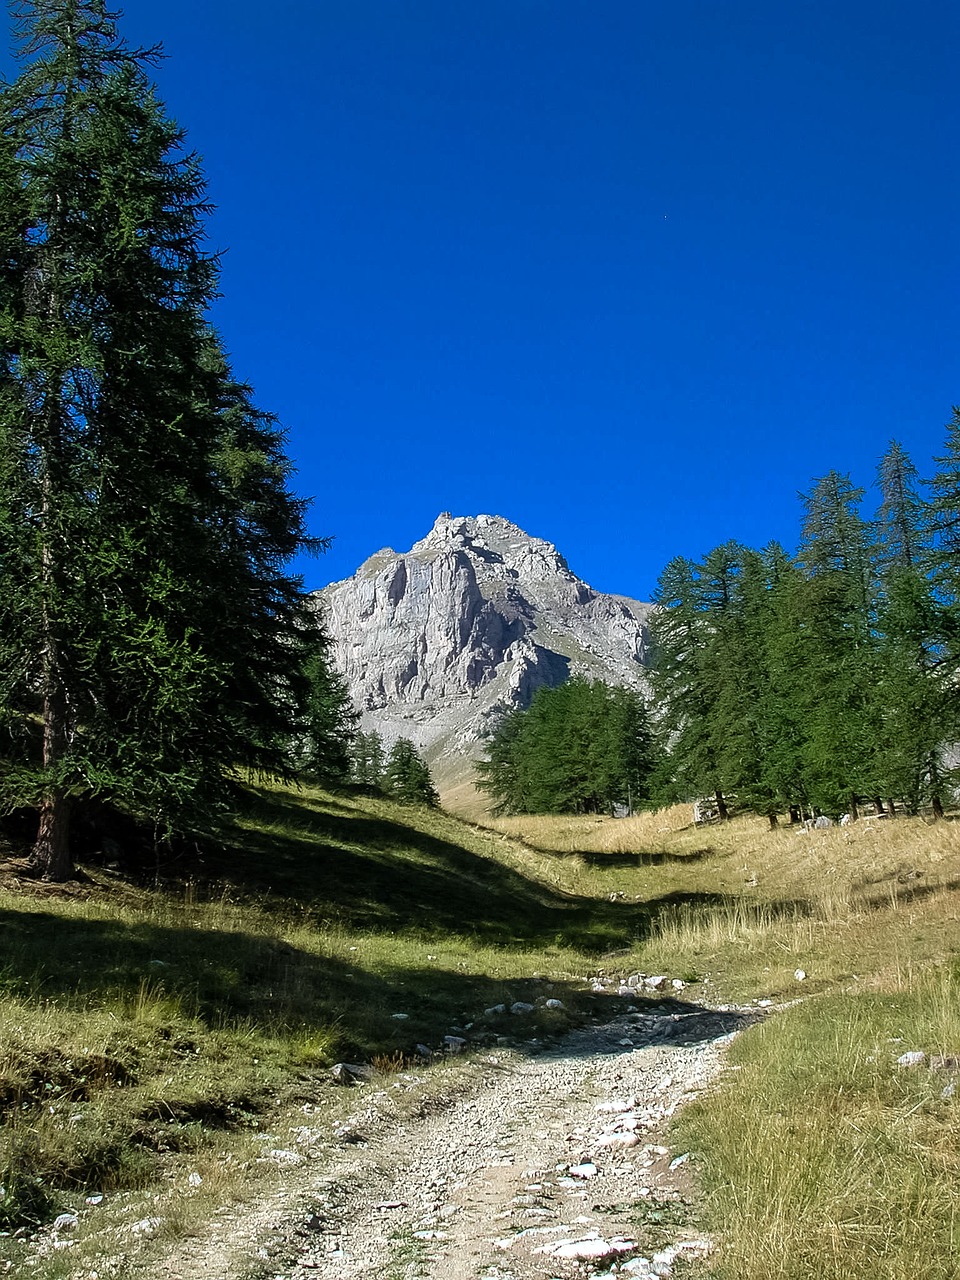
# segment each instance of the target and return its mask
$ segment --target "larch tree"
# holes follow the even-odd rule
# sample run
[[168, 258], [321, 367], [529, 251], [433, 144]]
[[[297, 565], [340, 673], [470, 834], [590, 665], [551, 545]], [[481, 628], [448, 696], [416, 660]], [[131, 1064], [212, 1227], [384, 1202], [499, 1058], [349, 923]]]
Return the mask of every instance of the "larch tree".
[[557, 687], [539, 687], [527, 709], [515, 709], [504, 715], [486, 743], [486, 759], [477, 762], [481, 788], [494, 798], [496, 813], [604, 813], [641, 803], [647, 798], [652, 764], [652, 735], [645, 703], [636, 691], [575, 675]]
[[944, 678], [944, 612], [934, 590], [931, 569], [930, 521], [917, 470], [901, 445], [894, 440], [879, 463], [877, 483], [881, 498], [876, 517], [876, 575], [878, 583], [879, 675], [875, 690], [880, 737], [881, 774], [885, 796], [901, 798], [913, 813], [923, 803], [929, 803], [938, 818], [943, 812], [946, 751], [958, 728], [954, 700]]
[[359, 785], [374, 788], [382, 786], [386, 760], [386, 755], [382, 737], [375, 729], [369, 732], [357, 731], [353, 736], [349, 750], [349, 779]]
[[795, 694], [806, 723], [805, 774], [811, 802], [830, 813], [854, 811], [860, 796], [875, 794], [879, 778], [876, 705], [871, 692], [878, 674], [872, 575], [872, 530], [859, 513], [864, 493], [845, 476], [833, 471], [818, 480], [802, 499], [805, 508], [799, 557], [805, 576], [800, 624], [802, 662]]
[[301, 771], [322, 785], [338, 786], [348, 781], [350, 777], [359, 716], [351, 701], [346, 680], [336, 669], [330, 657], [330, 643], [325, 633], [321, 633], [312, 652], [307, 657], [305, 670], [309, 683], [309, 693], [306, 706], [306, 731], [298, 753], [298, 765]]
[[654, 599], [659, 608], [653, 619], [654, 659], [652, 677], [659, 714], [658, 728], [663, 746], [660, 773], [670, 775], [659, 780], [657, 790], [662, 800], [687, 800], [706, 795], [714, 795], [721, 820], [728, 818], [722, 765], [717, 736], [719, 684], [715, 626], [710, 617], [699, 568], [682, 556], [669, 561], [660, 577]]
[[[284, 567], [307, 544], [304, 503], [291, 494], [282, 433], [235, 378], [205, 315], [216, 289], [217, 263], [204, 250], [205, 190], [199, 163], [156, 97], [148, 72], [156, 54], [126, 47], [103, 0], [34, 0], [20, 7], [21, 75], [0, 92], [0, 697], [5, 723], [19, 727], [24, 746], [8, 753], [0, 775], [3, 801], [40, 809], [34, 864], [50, 880], [71, 875], [70, 814], [76, 799], [99, 794], [160, 825], [201, 818], [226, 797], [233, 767], [283, 768], [302, 726], [310, 683], [304, 666], [318, 630], [299, 583]], [[42, 742], [31, 750], [33, 724]]]

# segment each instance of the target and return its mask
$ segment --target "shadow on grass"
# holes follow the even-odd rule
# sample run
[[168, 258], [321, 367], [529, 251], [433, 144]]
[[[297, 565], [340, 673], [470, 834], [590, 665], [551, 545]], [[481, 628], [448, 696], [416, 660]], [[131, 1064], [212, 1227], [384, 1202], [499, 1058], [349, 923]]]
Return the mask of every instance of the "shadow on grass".
[[[195, 1020], [212, 1029], [237, 1026], [268, 1036], [337, 1031], [337, 1053], [365, 1056], [413, 1052], [418, 1042], [436, 1046], [446, 1033], [468, 1032], [481, 1043], [503, 1033], [520, 1040], [561, 1034], [574, 1021], [589, 1018], [606, 1021], [624, 1012], [629, 1002], [619, 996], [586, 990], [582, 981], [548, 981], [531, 977], [503, 978], [463, 972], [427, 962], [426, 945], [421, 963], [364, 968], [363, 939], [359, 936], [357, 959], [348, 961], [251, 933], [66, 916], [52, 910], [0, 910], [0, 930], [4, 939], [2, 989], [7, 996], [77, 1008], [105, 1006], [116, 1011], [118, 1027], [144, 1019], [174, 1024]], [[637, 997], [646, 1011], [679, 1016], [663, 1024], [677, 1034], [694, 1028], [685, 1019], [698, 1008], [672, 1000]], [[519, 1001], [538, 1006], [528, 1014], [491, 1013], [487, 1010]], [[561, 1013], [542, 1006], [547, 998], [563, 1001]]]
[[916, 874], [916, 878], [905, 878], [901, 876], [888, 877], [884, 880], [864, 881], [860, 887], [864, 889], [868, 885], [875, 890], [883, 887], [881, 892], [868, 893], [864, 892], [862, 900], [867, 907], [878, 910], [888, 908], [894, 904], [899, 906], [919, 901], [942, 894], [947, 894], [960, 889], [960, 879], [926, 881], [919, 883], [920, 874]]
[[486, 944], [537, 947], [559, 943], [597, 954], [647, 937], [656, 908], [653, 903], [612, 904], [604, 900], [569, 895], [530, 878], [494, 858], [398, 821], [341, 805], [269, 792], [256, 792], [245, 824], [225, 833], [225, 847], [208, 850], [199, 873], [212, 884], [229, 883], [244, 892], [275, 897], [307, 906], [314, 919], [377, 931], [417, 931], [426, 936], [468, 935]]
[[684, 853], [680, 852], [676, 853], [663, 851], [651, 852], [612, 852], [580, 851], [558, 855], [567, 858], [574, 858], [584, 864], [597, 868], [651, 867], [666, 865], [694, 865], [715, 855], [715, 849], [708, 847]]
[[[442, 967], [428, 955], [442, 941], [447, 955], [460, 937], [465, 951], [480, 944], [502, 952], [509, 973], [509, 949], [528, 953], [563, 947], [587, 956], [627, 950], [657, 933], [662, 919], [708, 914], [731, 904], [723, 894], [674, 892], [637, 903], [568, 895], [482, 852], [459, 842], [461, 828], [441, 814], [384, 815], [340, 800], [262, 790], [252, 792], [249, 811], [214, 844], [208, 842], [201, 862], [180, 870], [200, 880], [198, 895], [240, 897], [236, 912], [205, 918], [202, 902], [181, 903], [182, 883], [174, 885], [173, 899], [154, 919], [101, 919], [53, 908], [0, 910], [0, 992], [80, 1006], [119, 1001], [121, 1015], [160, 1017], [166, 999], [174, 1017], [199, 1018], [209, 1027], [250, 1024], [262, 1033], [338, 1029], [343, 1052], [367, 1054], [405, 1050], [471, 1022], [493, 1037], [502, 1030], [488, 1008], [550, 996], [564, 1002], [566, 1012], [537, 1011], [529, 1026], [563, 1029], [567, 1016], [586, 1017], [606, 997], [585, 991], [581, 980], [547, 984], [527, 976], [507, 979]], [[272, 936], [271, 915], [279, 933], [291, 923], [350, 930], [351, 956], [336, 941], [297, 933], [298, 947]], [[807, 904], [764, 903], [766, 913], [796, 916]], [[256, 903], [252, 929], [242, 914], [248, 897]], [[524, 1021], [508, 1018], [504, 1033], [524, 1033]]]

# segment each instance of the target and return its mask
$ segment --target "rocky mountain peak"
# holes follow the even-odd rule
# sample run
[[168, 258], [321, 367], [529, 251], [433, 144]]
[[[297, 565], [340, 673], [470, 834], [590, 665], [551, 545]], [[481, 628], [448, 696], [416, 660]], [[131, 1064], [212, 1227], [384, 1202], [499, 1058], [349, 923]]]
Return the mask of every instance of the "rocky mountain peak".
[[497, 515], [456, 516], [444, 511], [424, 538], [403, 554], [386, 547], [368, 559], [353, 577], [324, 588], [320, 595], [333, 645], [334, 661], [346, 679], [365, 729], [377, 728], [388, 742], [400, 736], [412, 738], [425, 752], [442, 787], [469, 773], [483, 737], [506, 708], [527, 705], [538, 686], [558, 684], [575, 672], [642, 688], [650, 606], [622, 597], [597, 593], [573, 574], [553, 544], [531, 535]]
[[527, 534], [517, 526], [500, 516], [455, 517], [445, 511], [437, 519], [430, 533], [411, 548], [411, 554], [427, 556], [456, 548], [464, 551], [476, 561], [482, 576], [496, 577], [498, 572], [522, 576], [548, 576], [562, 573], [573, 579], [566, 561], [553, 544]]

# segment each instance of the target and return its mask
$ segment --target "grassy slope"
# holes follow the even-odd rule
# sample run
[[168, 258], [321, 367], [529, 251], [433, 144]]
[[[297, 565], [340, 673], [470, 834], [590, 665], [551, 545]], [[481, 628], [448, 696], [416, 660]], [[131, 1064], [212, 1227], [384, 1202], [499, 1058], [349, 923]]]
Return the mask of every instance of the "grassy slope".
[[[665, 913], [640, 952], [647, 971], [689, 965], [703, 976], [714, 996], [798, 999], [794, 1007], [746, 1033], [732, 1048], [734, 1072], [720, 1091], [683, 1113], [678, 1139], [699, 1152], [722, 1250], [713, 1263], [716, 1275], [735, 1280], [899, 1280], [909, 1276], [946, 1280], [960, 1275], [960, 1237], [956, 1190], [960, 1164], [960, 1115], [954, 1094], [960, 1081], [960, 824], [901, 820], [814, 833], [768, 832], [760, 822], [742, 819], [726, 829], [678, 830], [665, 814], [626, 823], [573, 824], [561, 819], [510, 820], [497, 825], [572, 856], [583, 870], [569, 883], [582, 884], [600, 861], [609, 868], [608, 883], [644, 898], [667, 878], [684, 902]], [[906, 1051], [924, 1051], [928, 1062], [910, 1069], [896, 1062]], [[708, 883], [715, 898], [696, 903]]]
[[230, 1166], [249, 1178], [251, 1133], [277, 1108], [319, 1098], [327, 1064], [343, 1056], [394, 1065], [420, 1041], [432, 1045], [471, 1022], [470, 1036], [561, 1031], [567, 1015], [541, 1010], [523, 1021], [482, 1014], [498, 1002], [560, 996], [572, 1018], [599, 1011], [582, 978], [595, 970], [682, 973], [702, 981], [691, 998], [812, 997], [739, 1041], [736, 1087], [690, 1111], [684, 1123], [703, 1156], [717, 1223], [728, 1242], [719, 1273], [743, 1278], [952, 1276], [957, 1243], [950, 1203], [960, 1131], [949, 1096], [950, 1071], [903, 1071], [894, 1062], [904, 1049], [960, 1053], [952, 958], [960, 946], [960, 825], [901, 821], [805, 835], [770, 833], [752, 820], [697, 832], [681, 810], [634, 820], [511, 819], [485, 831], [436, 812], [405, 810], [370, 797], [263, 789], [252, 794], [250, 808], [206, 855], [158, 888], [140, 888], [101, 868], [84, 887], [56, 891], [18, 878], [12, 862], [0, 882], [0, 1108], [4, 1116], [0, 1217], [12, 1224], [103, 1189], [121, 1205], [130, 1188], [154, 1186], [186, 1159], [204, 1174], [203, 1194], [228, 1194]]
[[[378, 798], [263, 788], [251, 792], [249, 809], [193, 865], [170, 869], [161, 886], [139, 887], [104, 867], [88, 867], [89, 882], [60, 888], [31, 882], [12, 858], [0, 874], [0, 1183], [0, 1229], [43, 1220], [89, 1191], [113, 1193], [157, 1182], [180, 1156], [195, 1164], [215, 1147], [231, 1150], [242, 1164], [242, 1138], [279, 1107], [313, 1101], [329, 1087], [326, 1068], [337, 1059], [376, 1061], [388, 1069], [470, 1024], [471, 1038], [558, 1032], [596, 1003], [582, 985], [599, 951], [626, 946], [647, 925], [647, 912], [564, 892], [549, 857], [435, 811], [404, 809]], [[561, 997], [569, 1013], [542, 1009], [527, 1018], [484, 1016], [490, 1005]]]

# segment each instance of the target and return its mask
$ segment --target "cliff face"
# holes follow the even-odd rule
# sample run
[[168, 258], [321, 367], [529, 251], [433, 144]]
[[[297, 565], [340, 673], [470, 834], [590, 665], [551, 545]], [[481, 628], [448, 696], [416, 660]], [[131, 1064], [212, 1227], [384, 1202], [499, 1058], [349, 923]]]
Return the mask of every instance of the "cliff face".
[[334, 646], [334, 661], [346, 678], [365, 730], [378, 729], [388, 742], [404, 735], [421, 746], [441, 786], [451, 786], [469, 774], [481, 739], [505, 708], [527, 705], [538, 686], [559, 684], [572, 673], [643, 688], [650, 605], [596, 592], [575, 576], [552, 544], [530, 536], [498, 516], [456, 517], [443, 513], [427, 536], [402, 555], [385, 548], [366, 561], [352, 578], [327, 586], [320, 594]]

